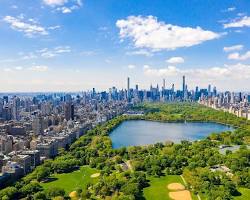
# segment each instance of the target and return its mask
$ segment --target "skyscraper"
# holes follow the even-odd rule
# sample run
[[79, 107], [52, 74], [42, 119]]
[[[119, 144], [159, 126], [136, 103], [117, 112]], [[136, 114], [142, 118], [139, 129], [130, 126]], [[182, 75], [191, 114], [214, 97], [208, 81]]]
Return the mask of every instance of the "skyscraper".
[[128, 76], [127, 81], [127, 99], [130, 99], [130, 78]]
[[208, 88], [208, 93], [211, 93], [211, 85], [209, 83]]
[[130, 88], [130, 78], [128, 76], [127, 81], [127, 89], [129, 92]]
[[3, 99], [0, 98], [0, 117], [2, 117], [2, 115], [4, 103]]
[[174, 87], [175, 87], [173, 83], [172, 85], [172, 89], [171, 87], [172, 92], [174, 92]]
[[12, 112], [12, 119], [17, 120], [19, 119], [19, 111], [20, 99], [19, 98], [15, 96], [12, 101], [12, 106], [11, 104]]
[[183, 84], [182, 85], [183, 97], [184, 99], [186, 87], [185, 80], [185, 76], [183, 76]]
[[32, 124], [32, 128], [34, 132], [35, 135], [43, 134], [43, 131], [48, 127], [44, 124], [46, 124], [46, 122], [43, 117], [39, 115], [40, 116], [36, 116], [33, 120]]
[[70, 103], [65, 103], [64, 108], [64, 116], [67, 121], [72, 120], [74, 117], [74, 105]]

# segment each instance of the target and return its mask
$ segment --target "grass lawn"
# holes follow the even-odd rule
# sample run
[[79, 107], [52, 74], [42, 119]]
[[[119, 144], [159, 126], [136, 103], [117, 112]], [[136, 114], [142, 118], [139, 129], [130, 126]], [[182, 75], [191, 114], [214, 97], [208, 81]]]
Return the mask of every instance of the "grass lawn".
[[[144, 196], [146, 200], [171, 200], [168, 195], [169, 191], [167, 188], [168, 184], [173, 183], [180, 183], [184, 185], [184, 184], [180, 176], [176, 175], [169, 175], [158, 178], [152, 177], [149, 178], [150, 182], [150, 186], [146, 188], [143, 190]], [[197, 198], [196, 196], [192, 194], [192, 198], [193, 200], [197, 200]]]
[[[250, 189], [244, 188], [238, 188], [238, 190], [241, 194], [241, 196], [236, 196], [232, 198], [235, 200], [248, 200], [248, 199], [250, 200]], [[206, 199], [205, 194], [200, 194], [200, 196], [202, 200], [206, 200], [207, 198]]]
[[55, 178], [55, 180], [50, 182], [45, 183], [41, 183], [41, 184], [44, 188], [45, 189], [53, 187], [56, 187], [63, 188], [67, 194], [68, 194], [78, 188], [82, 188], [88, 184], [89, 183], [97, 182], [98, 178], [91, 178], [90, 176], [95, 173], [98, 173], [98, 170], [90, 168], [91, 167], [86, 166], [82, 166], [79, 170], [71, 172], [72, 173], [56, 174], [51, 176], [51, 178]]
[[235, 197], [234, 196], [234, 200], [249, 200], [250, 198], [250, 189], [244, 188], [238, 188], [238, 191], [243, 195]]

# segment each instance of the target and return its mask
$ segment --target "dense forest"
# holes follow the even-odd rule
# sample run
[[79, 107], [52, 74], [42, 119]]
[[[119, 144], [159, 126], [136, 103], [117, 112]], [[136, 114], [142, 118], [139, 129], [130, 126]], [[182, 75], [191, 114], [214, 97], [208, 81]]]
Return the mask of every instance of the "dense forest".
[[[56, 187], [45, 190], [40, 183], [47, 180], [52, 174], [70, 172], [75, 170], [84, 165], [88, 165], [92, 168], [100, 169], [101, 174], [98, 182], [94, 184], [88, 184], [86, 188], [79, 187], [76, 194], [83, 199], [101, 199], [126, 200], [143, 199], [142, 190], [149, 185], [148, 176], [154, 176], [159, 177], [170, 174], [179, 175], [183, 175], [187, 182], [189, 189], [196, 193], [202, 194], [209, 200], [230, 200], [235, 196], [239, 195], [238, 187], [250, 188], [250, 151], [247, 146], [250, 142], [250, 121], [240, 118], [228, 113], [211, 109], [195, 103], [151, 104], [140, 104], [133, 108], [136, 110], [143, 110], [145, 115], [136, 117], [126, 116], [119, 116], [89, 131], [74, 143], [70, 147], [67, 151], [61, 149], [59, 155], [53, 160], [47, 160], [33, 171], [21, 180], [10, 186], [0, 191], [0, 198], [5, 200], [10, 199], [28, 199], [32, 200], [45, 199], [70, 199], [63, 189]], [[171, 122], [197, 121], [206, 122], [216, 122], [230, 125], [234, 127], [234, 131], [229, 131], [218, 134], [213, 132], [209, 137], [202, 140], [193, 142], [183, 141], [179, 144], [174, 144], [168, 141], [152, 145], [113, 149], [109, 133], [122, 122], [131, 119]], [[230, 145], [240, 145], [240, 149], [235, 152], [227, 151], [225, 155], [219, 153], [219, 146], [223, 144]], [[227, 166], [230, 170], [230, 174], [220, 171], [212, 171], [211, 166], [220, 165]], [[124, 170], [120, 165], [129, 162], [131, 170]]]

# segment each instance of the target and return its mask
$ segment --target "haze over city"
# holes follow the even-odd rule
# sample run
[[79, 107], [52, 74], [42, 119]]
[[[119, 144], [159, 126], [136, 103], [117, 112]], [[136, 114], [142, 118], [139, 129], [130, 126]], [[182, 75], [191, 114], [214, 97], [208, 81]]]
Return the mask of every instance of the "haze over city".
[[219, 90], [242, 91], [250, 91], [249, 79], [250, 75], [250, 33], [250, 15], [249, 10], [250, 2], [245, 0], [239, 1], [202, 1], [202, 3], [193, 0], [189, 1], [178, 0], [174, 1], [159, 0], [155, 1], [143, 0], [139, 2], [131, 0], [127, 1], [67, 0], [28, 0], [24, 1], [0, 0], [0, 9], [0, 92], [67, 91], [80, 91], [95, 88], [99, 90], [106, 90], [113, 86], [126, 89], [126, 77], [131, 77], [131, 87], [138, 83], [140, 88], [149, 88], [150, 84], [161, 84], [164, 77], [168, 88], [173, 84], [181, 90], [181, 76], [186, 76], [189, 89], [194, 89], [196, 85], [207, 88], [208, 84], [216, 85]]

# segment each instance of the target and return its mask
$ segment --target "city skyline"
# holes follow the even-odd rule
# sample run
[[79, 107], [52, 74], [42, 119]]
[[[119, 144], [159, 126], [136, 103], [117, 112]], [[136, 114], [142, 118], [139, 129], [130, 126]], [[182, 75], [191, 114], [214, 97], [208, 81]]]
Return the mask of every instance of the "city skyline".
[[246, 8], [250, 7], [250, 2], [244, 1], [204, 1], [200, 4], [195, 1], [169, 1], [159, 0], [155, 2], [144, 0], [139, 4], [133, 1], [119, 2], [113, 0], [100, 2], [95, 0], [30, 0], [23, 2], [12, 0], [1, 0], [0, 5], [0, 65], [0, 92], [54, 92], [58, 91], [69, 92], [90, 90], [94, 87], [98, 90], [106, 90], [112, 86], [127, 89], [126, 80], [129, 76], [131, 81], [130, 86], [139, 85], [140, 89], [146, 89], [151, 85], [161, 84], [163, 79], [165, 79], [166, 88], [171, 88], [173, 83], [180, 90], [183, 86], [181, 80], [183, 75], [186, 76], [189, 89], [194, 89], [197, 85], [201, 88], [207, 88], [208, 84], [215, 85], [221, 91], [250, 91], [250, 46], [249, 42], [250, 36], [250, 13]]

